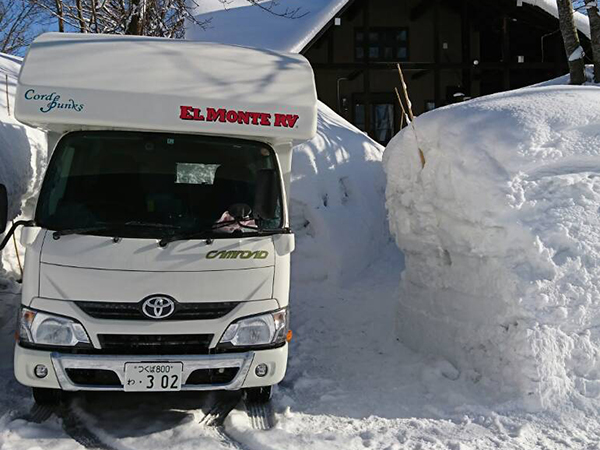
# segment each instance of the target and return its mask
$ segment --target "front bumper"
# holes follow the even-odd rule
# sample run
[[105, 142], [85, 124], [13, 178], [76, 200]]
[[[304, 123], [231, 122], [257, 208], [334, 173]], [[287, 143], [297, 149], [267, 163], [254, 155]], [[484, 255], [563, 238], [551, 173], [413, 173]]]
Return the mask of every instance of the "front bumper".
[[[170, 355], [166, 356], [152, 355], [148, 356], [132, 355], [99, 355], [65, 354], [40, 350], [27, 349], [17, 345], [15, 349], [15, 376], [20, 383], [27, 386], [60, 389], [68, 391], [124, 391], [125, 363], [136, 362], [182, 362], [184, 367], [182, 391], [233, 390], [252, 387], [270, 386], [279, 383], [284, 377], [287, 364], [288, 348], [287, 344], [280, 348], [239, 353], [208, 355]], [[114, 372], [120, 381], [120, 385], [102, 385], [75, 383], [67, 373], [67, 369], [106, 370]], [[188, 378], [195, 370], [210, 369], [226, 369], [237, 368], [237, 373], [230, 382], [222, 384], [185, 384]], [[41, 379], [35, 376], [34, 369], [39, 363], [49, 368], [47, 377]], [[257, 377], [254, 370], [258, 364], [266, 364], [269, 369], [265, 377]]]

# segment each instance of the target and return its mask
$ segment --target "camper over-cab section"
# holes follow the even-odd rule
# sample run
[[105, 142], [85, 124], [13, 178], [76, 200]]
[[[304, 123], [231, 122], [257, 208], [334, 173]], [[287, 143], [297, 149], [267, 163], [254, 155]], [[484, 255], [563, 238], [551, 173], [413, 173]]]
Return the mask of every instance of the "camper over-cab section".
[[56, 33], [50, 33], [41, 36], [32, 44], [19, 79], [19, 95], [16, 100], [17, 117], [21, 122], [56, 132], [107, 127], [118, 129], [127, 129], [268, 138], [273, 141], [310, 139], [316, 133], [316, 94], [312, 69], [304, 57], [299, 55], [233, 46], [156, 38]]

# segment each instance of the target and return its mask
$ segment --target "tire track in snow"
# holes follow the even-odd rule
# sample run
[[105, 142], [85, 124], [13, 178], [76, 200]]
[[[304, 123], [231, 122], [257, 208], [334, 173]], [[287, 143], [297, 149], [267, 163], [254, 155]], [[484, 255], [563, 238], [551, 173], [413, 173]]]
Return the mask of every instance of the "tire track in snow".
[[105, 442], [93, 431], [85, 424], [86, 420], [78, 412], [77, 408], [72, 406], [72, 401], [58, 406], [51, 406], [34, 404], [28, 413], [24, 415], [21, 419], [34, 424], [42, 424], [54, 414], [62, 420], [62, 427], [66, 434], [74, 440], [86, 448], [92, 450], [123, 450]]
[[[138, 447], [125, 446], [120, 443], [118, 438], [102, 430], [94, 429], [94, 420], [76, 400], [66, 399], [64, 403], [59, 406], [42, 406], [34, 404], [28, 413], [21, 418], [31, 423], [40, 424], [46, 421], [54, 414], [62, 420], [62, 427], [66, 435], [87, 449], [92, 450], [130, 450]], [[242, 396], [236, 393], [219, 396], [213, 404], [209, 405], [208, 409], [204, 415], [197, 423], [209, 433], [209, 439], [214, 439], [217, 447], [233, 450], [255, 450], [231, 436], [224, 426], [225, 419], [242, 401]], [[259, 430], [271, 429], [272, 425], [268, 411], [272, 411], [271, 405], [247, 404], [248, 418], [253, 428]], [[175, 443], [174, 448], [178, 448]]]
[[257, 430], [267, 430], [272, 429], [275, 425], [275, 419], [272, 403], [264, 403], [248, 402], [246, 404], [246, 408], [249, 419], [253, 428]]
[[55, 412], [55, 408], [48, 406], [43, 406], [36, 404], [34, 404], [26, 415], [22, 417], [22, 420], [33, 423], [40, 424], [44, 422], [50, 418]]
[[227, 432], [223, 426], [215, 427], [216, 432], [222, 439], [224, 444], [229, 445], [234, 450], [254, 450], [234, 438]]
[[71, 400], [62, 406], [56, 411], [58, 416], [62, 419], [64, 432], [74, 440], [86, 448], [92, 450], [123, 450], [122, 446], [117, 447], [107, 443], [94, 431], [85, 423], [90, 421]]
[[231, 436], [226, 430], [224, 426], [224, 422], [227, 417], [240, 402], [242, 396], [236, 393], [232, 395], [228, 394], [223, 398], [219, 400], [211, 406], [204, 416], [199, 422], [200, 425], [213, 428], [216, 433], [224, 444], [235, 450], [251, 450], [251, 449]]

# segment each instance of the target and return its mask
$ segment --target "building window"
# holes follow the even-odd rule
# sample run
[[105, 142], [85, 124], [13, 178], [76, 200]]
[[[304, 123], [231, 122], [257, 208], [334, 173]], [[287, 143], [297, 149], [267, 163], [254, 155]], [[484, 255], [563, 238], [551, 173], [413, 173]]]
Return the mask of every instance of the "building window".
[[372, 127], [372, 132], [375, 140], [381, 143], [386, 143], [390, 141], [394, 133], [394, 104], [374, 104], [372, 107], [372, 115], [371, 119]]
[[354, 103], [354, 125], [361, 130], [369, 133], [373, 139], [383, 144], [387, 144], [395, 134], [395, 107], [393, 103], [389, 103], [379, 102], [371, 104], [369, 111], [370, 113], [369, 128], [366, 122], [365, 104], [361, 102]]
[[409, 56], [408, 47], [408, 28], [374, 28], [369, 30], [368, 35], [365, 35], [364, 29], [355, 29], [355, 59], [360, 61], [365, 60], [365, 49], [368, 60], [375, 61], [389, 62], [398, 61], [407, 61]]

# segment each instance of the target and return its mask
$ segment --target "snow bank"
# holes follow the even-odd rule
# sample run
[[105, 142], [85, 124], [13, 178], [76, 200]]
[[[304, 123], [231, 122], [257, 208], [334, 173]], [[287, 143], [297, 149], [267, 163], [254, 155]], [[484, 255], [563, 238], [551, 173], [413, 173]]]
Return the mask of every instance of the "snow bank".
[[[9, 196], [9, 221], [21, 215], [28, 218], [32, 216], [35, 197], [38, 191], [46, 162], [46, 151], [47, 145], [45, 133], [20, 124], [14, 118], [14, 98], [21, 59], [16, 57], [0, 53], [0, 79], [2, 90], [0, 97], [0, 183], [6, 185]], [[9, 245], [0, 256], [0, 279], [4, 270], [16, 272], [18, 269], [13, 246]], [[7, 100], [6, 92], [8, 79], [9, 106]], [[22, 247], [19, 254], [23, 255]]]
[[296, 234], [297, 244], [292, 260], [293, 277], [300, 281], [331, 279], [342, 282], [352, 277], [367, 266], [389, 240], [384, 203], [385, 179], [381, 163], [383, 149], [362, 132], [335, 113], [323, 103], [319, 103], [318, 134], [312, 141], [294, 147], [291, 192], [291, 225]]
[[265, 8], [273, 8], [274, 12], [281, 14], [288, 10], [292, 11], [299, 8], [296, 18], [279, 17], [251, 4], [248, 0], [202, 0], [198, 2], [193, 0], [188, 3], [197, 22], [206, 24], [204, 28], [188, 21], [186, 29], [186, 38], [192, 40], [215, 42], [238, 45], [249, 45], [261, 48], [299, 53], [346, 4], [349, 0], [287, 0], [283, 2], [266, 0], [259, 1]]
[[[561, 85], [570, 85], [570, 74], [565, 74], [565, 75], [549, 80], [541, 82], [530, 87], [558, 86]], [[593, 86], [598, 86], [594, 82], [593, 64], [587, 64], [584, 70], [584, 74], [585, 78], [584, 85]]]
[[529, 409], [549, 407], [569, 397], [600, 399], [600, 166], [600, 90], [596, 87], [549, 86], [525, 89], [478, 99], [434, 111], [416, 119], [419, 143], [427, 162], [422, 171], [414, 135], [409, 128], [395, 137], [386, 150], [383, 163], [388, 176], [387, 201], [391, 230], [406, 257], [406, 271], [402, 274], [398, 324], [399, 336], [411, 347], [448, 358], [465, 376], [488, 388], [489, 396], [497, 401], [518, 400]]

